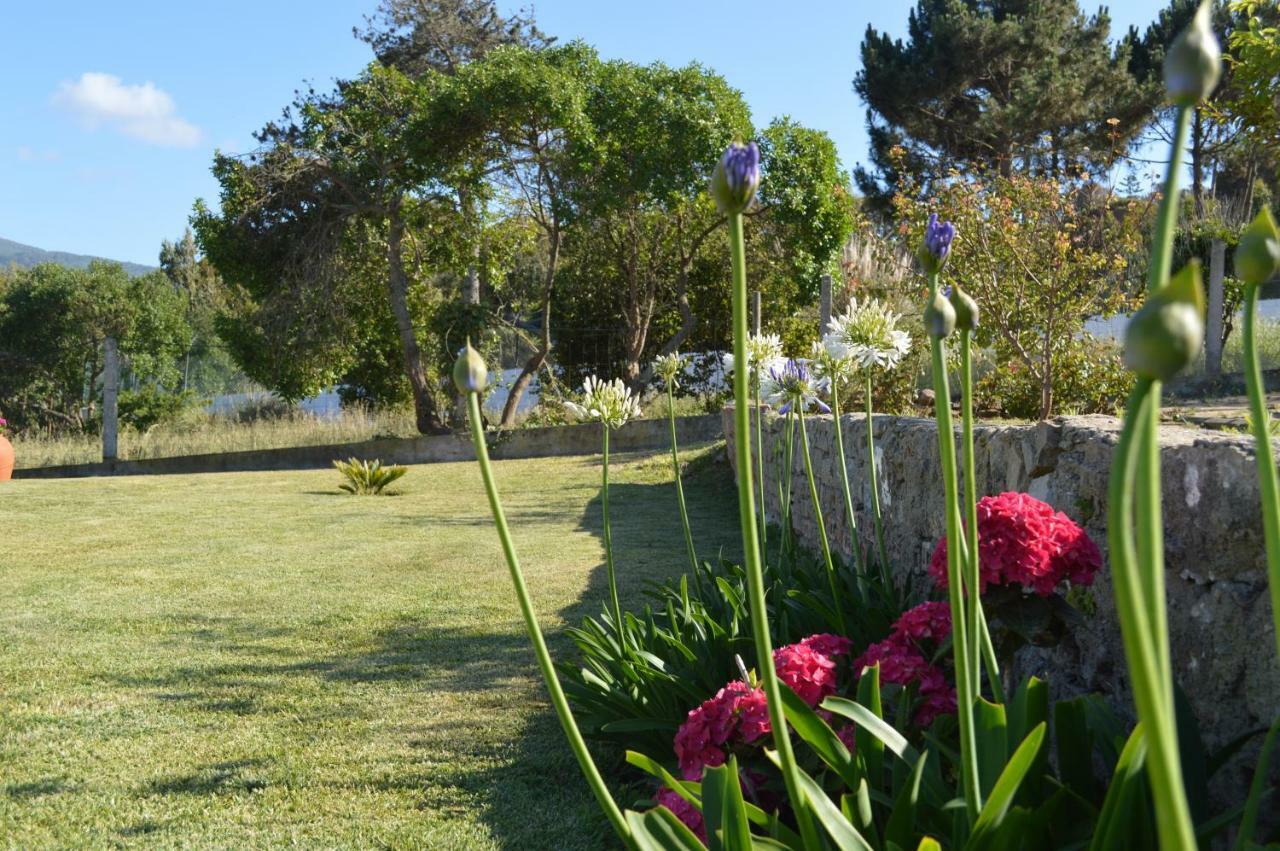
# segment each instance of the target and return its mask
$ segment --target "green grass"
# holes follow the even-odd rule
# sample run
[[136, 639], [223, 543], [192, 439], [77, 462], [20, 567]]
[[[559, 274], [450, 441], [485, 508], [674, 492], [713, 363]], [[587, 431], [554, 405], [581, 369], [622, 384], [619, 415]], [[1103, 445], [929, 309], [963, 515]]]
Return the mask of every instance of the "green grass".
[[[335, 417], [323, 419], [300, 411], [291, 411], [282, 416], [264, 418], [242, 423], [234, 418], [191, 410], [175, 421], [158, 425], [145, 432], [123, 427], [119, 434], [117, 455], [120, 459], [131, 460], [199, 454], [359, 442], [381, 436], [413, 436], [417, 434], [411, 412], [398, 410], [346, 411]], [[69, 433], [48, 437], [26, 432], [13, 440], [18, 468], [90, 463], [101, 460], [102, 444], [100, 435], [87, 433]]]
[[[360, 499], [338, 494], [336, 471], [11, 482], [0, 488], [0, 576], [0, 845], [11, 847], [318, 847], [592, 849], [612, 844], [551, 713], [527, 644], [475, 468], [468, 463], [412, 467], [397, 497]], [[596, 458], [499, 461], [496, 468], [537, 608], [559, 659], [569, 651], [560, 628], [601, 610], [604, 596]], [[612, 492], [622, 593], [630, 604], [640, 601], [643, 583], [679, 572], [684, 556], [667, 462], [659, 455], [621, 458]], [[688, 487], [699, 543], [706, 554], [736, 549], [736, 521], [728, 471], [702, 451]], [[622, 803], [633, 804], [642, 792], [630, 789]]]

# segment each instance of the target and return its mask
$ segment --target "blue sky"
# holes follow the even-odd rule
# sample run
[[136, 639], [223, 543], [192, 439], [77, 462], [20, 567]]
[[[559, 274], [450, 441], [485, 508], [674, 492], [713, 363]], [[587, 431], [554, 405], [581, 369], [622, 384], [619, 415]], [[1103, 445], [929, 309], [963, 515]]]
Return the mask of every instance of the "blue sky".
[[[251, 133], [290, 102], [294, 90], [309, 81], [326, 88], [333, 79], [355, 75], [372, 56], [350, 33], [377, 0], [226, 0], [180, 3], [169, 0], [71, 0], [58, 3], [13, 3], [0, 16], [6, 36], [0, 67], [6, 90], [0, 100], [0, 236], [41, 247], [154, 264], [161, 239], [179, 236], [196, 197], [216, 201], [216, 185], [208, 172], [214, 148], [242, 152], [252, 147]], [[682, 64], [695, 59], [719, 72], [744, 93], [758, 124], [782, 113], [832, 134], [847, 167], [865, 157], [864, 111], [850, 87], [858, 66], [858, 46], [868, 24], [895, 34], [903, 34], [911, 0], [652, 0], [642, 4], [609, 0], [540, 0], [535, 6], [540, 27], [562, 39], [583, 38], [607, 57]], [[1150, 22], [1166, 0], [1116, 0], [1110, 5], [1114, 33]], [[522, 4], [499, 1], [505, 10]]]

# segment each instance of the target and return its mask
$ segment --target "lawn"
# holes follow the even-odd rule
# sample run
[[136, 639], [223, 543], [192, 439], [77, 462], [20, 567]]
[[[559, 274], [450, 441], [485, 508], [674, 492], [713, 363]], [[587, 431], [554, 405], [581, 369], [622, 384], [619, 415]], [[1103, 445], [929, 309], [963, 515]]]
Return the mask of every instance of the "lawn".
[[[543, 694], [473, 464], [414, 466], [394, 498], [338, 496], [334, 471], [10, 482], [0, 488], [0, 519], [5, 545], [0, 564], [0, 843], [12, 847], [178, 847], [599, 848], [611, 845]], [[599, 610], [605, 597], [596, 458], [498, 461], [497, 473], [538, 610], [559, 659], [570, 650], [559, 629]], [[631, 605], [642, 601], [644, 582], [677, 574], [685, 560], [667, 455], [620, 458], [611, 491], [622, 594]], [[706, 555], [738, 546], [729, 470], [704, 449], [692, 457], [688, 488], [696, 534]]]

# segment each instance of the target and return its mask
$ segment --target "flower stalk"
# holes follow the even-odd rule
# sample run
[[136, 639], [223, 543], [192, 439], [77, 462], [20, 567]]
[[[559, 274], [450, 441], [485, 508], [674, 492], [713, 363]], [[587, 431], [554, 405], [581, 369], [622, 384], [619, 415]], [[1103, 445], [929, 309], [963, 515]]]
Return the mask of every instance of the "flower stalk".
[[878, 558], [882, 575], [887, 577], [888, 560], [883, 527], [879, 479], [876, 460], [873, 415], [873, 390], [872, 371], [869, 366], [865, 372], [865, 390], [867, 459], [874, 533], [876, 541]]
[[[739, 474], [738, 496], [744, 558], [748, 582], [748, 600], [759, 675], [766, 696], [773, 738], [787, 791], [805, 847], [819, 847], [819, 838], [810, 815], [784, 713], [780, 686], [774, 664], [755, 514], [750, 442], [745, 438], [750, 434], [748, 384], [748, 372], [740, 366], [734, 370], [735, 433], [742, 437], [734, 443]], [[732, 298], [735, 364], [746, 365], [748, 329], [745, 248], [742, 212], [750, 202], [758, 181], [758, 151], [753, 143], [750, 147], [731, 146], [718, 165], [711, 186], [712, 194], [728, 219], [732, 283]]]
[[1193, 109], [1214, 89], [1220, 75], [1220, 53], [1209, 23], [1210, 1], [1203, 0], [1190, 26], [1175, 41], [1167, 53], [1164, 70], [1167, 96], [1177, 107], [1171, 154], [1153, 239], [1147, 303], [1131, 318], [1125, 337], [1125, 361], [1139, 378], [1128, 403], [1123, 428], [1113, 463], [1108, 506], [1108, 532], [1117, 608], [1138, 716], [1148, 744], [1148, 767], [1160, 846], [1164, 851], [1197, 847], [1184, 785], [1178, 743], [1168, 636], [1158, 431], [1162, 382], [1184, 369], [1203, 342], [1203, 302], [1198, 265], [1193, 263], [1171, 279], [1173, 241], [1178, 209], [1178, 182]]
[[[954, 330], [955, 320], [954, 310], [939, 291], [939, 272], [950, 244], [950, 236], [942, 246], [934, 238], [928, 239], [922, 256], [933, 257], [936, 262], [926, 262], [931, 296], [925, 315], [930, 340], [936, 416], [944, 490], [947, 554], [948, 595], [952, 614], [953, 654], [957, 684], [957, 706], [961, 751], [960, 767], [966, 810], [971, 823], [976, 820], [982, 808], [982, 793], [977, 757], [974, 709], [975, 704], [972, 649], [968, 636], [968, 622], [962, 566], [967, 551], [960, 516], [954, 430], [951, 412], [949, 383], [946, 367], [945, 337]], [[978, 590], [976, 586], [967, 592], [976, 599]]]
[[1280, 266], [1280, 234], [1268, 209], [1264, 208], [1242, 236], [1235, 258], [1235, 269], [1246, 285], [1243, 322], [1244, 370], [1249, 400], [1250, 426], [1255, 441], [1259, 482], [1275, 639], [1280, 654], [1280, 483], [1278, 479], [1271, 427], [1271, 414], [1267, 408], [1256, 336], [1257, 311], [1261, 285], [1271, 278]]
[[[838, 462], [840, 470], [840, 480], [846, 520], [850, 531], [851, 543], [857, 566], [859, 577], [865, 578], [867, 569], [867, 555], [863, 547], [859, 533], [856, 515], [853, 508], [841, 423], [841, 410], [839, 398], [839, 376], [833, 374], [830, 385], [830, 393], [832, 401], [833, 425]], [[883, 575], [885, 569], [882, 565], [881, 570]]]
[[[466, 392], [472, 440], [491, 510], [528, 635], [541, 673], [559, 721], [582, 772], [592, 792], [615, 832], [628, 850], [637, 846], [624, 815], [613, 798], [592, 758], [574, 718], [562, 688], [531, 602], [494, 479], [483, 431], [483, 424], [479, 403], [479, 391], [484, 385], [483, 377], [479, 382], [459, 382], [459, 389]], [[462, 357], [480, 364], [479, 375], [483, 376], [483, 363], [469, 344]]]
[[673, 475], [687, 553], [695, 583], [700, 585], [698, 561], [692, 535], [682, 483], [682, 476], [677, 441], [677, 434], [674, 407], [674, 386], [670, 380], [667, 384], [668, 402], [668, 416], [670, 429], [672, 452]]
[[797, 412], [799, 433], [800, 433], [804, 465], [816, 521], [830, 589], [839, 627], [842, 635], [847, 632], [835, 568], [824, 520], [813, 470], [805, 421], [804, 408], [800, 407]]

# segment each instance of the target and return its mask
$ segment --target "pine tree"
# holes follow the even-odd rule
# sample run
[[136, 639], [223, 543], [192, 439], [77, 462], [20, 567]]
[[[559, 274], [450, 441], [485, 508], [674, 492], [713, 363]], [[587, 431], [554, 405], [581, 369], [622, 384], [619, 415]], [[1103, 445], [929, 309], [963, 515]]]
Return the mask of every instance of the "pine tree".
[[1129, 70], [1129, 46], [1109, 43], [1110, 21], [1104, 10], [1086, 18], [1074, 0], [919, 0], [910, 15], [907, 41], [895, 40], [869, 26], [861, 47], [862, 67], [853, 86], [866, 104], [873, 167], [857, 169], [858, 187], [875, 203], [893, 195], [906, 171], [925, 183], [950, 169], [997, 172], [1008, 177], [1017, 169], [1061, 178], [1085, 170], [1096, 172], [1105, 169], [1125, 150], [1146, 123], [1158, 92], [1153, 85], [1140, 83]]

